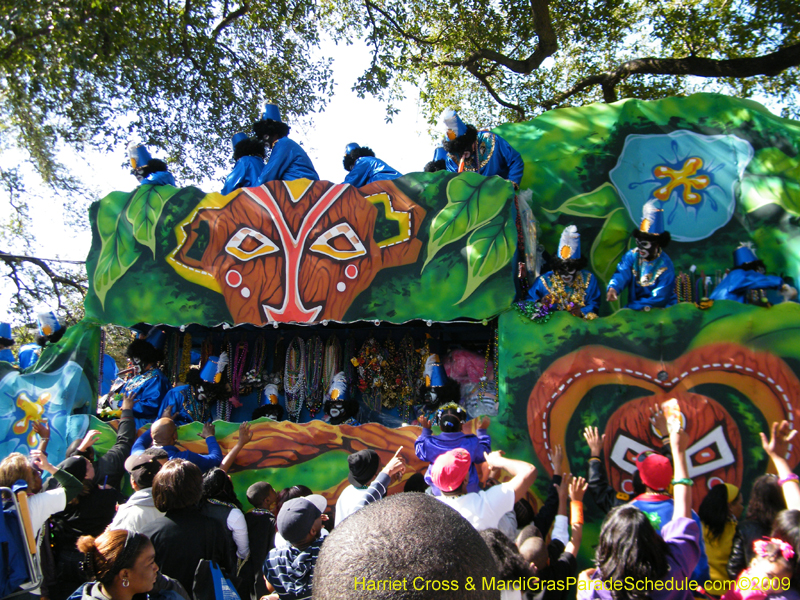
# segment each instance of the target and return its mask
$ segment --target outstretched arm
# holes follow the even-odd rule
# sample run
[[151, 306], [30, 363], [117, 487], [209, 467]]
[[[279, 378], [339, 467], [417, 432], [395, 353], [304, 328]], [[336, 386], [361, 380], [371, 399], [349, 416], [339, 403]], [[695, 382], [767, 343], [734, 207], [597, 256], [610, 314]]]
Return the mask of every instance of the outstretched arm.
[[763, 432], [760, 433], [763, 448], [775, 466], [786, 502], [787, 509], [800, 510], [800, 486], [798, 482], [798, 476], [793, 473], [786, 457], [789, 451], [789, 445], [795, 438], [797, 433], [786, 420], [779, 422], [773, 422], [769, 441]]
[[251, 441], [253, 436], [248, 422], [242, 422], [239, 428], [239, 437], [237, 442], [224, 458], [221, 463], [220, 468], [227, 473], [234, 463], [239, 453], [245, 445]]

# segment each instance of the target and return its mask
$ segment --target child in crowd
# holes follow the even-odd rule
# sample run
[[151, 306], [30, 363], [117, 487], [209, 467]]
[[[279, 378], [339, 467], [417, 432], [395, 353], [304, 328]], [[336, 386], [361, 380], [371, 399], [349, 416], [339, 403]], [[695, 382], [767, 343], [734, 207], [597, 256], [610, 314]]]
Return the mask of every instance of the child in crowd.
[[[541, 582], [541, 588], [532, 596], [538, 600], [562, 600], [568, 596], [567, 578], [575, 577], [577, 570], [577, 557], [582, 539], [583, 519], [583, 498], [588, 486], [583, 477], [572, 478], [569, 474], [564, 474], [559, 489], [559, 510], [551, 537], [551, 541], [548, 545], [541, 535], [532, 535], [520, 543], [520, 553], [534, 567]], [[572, 524], [571, 539], [568, 532], [567, 500], [571, 500], [570, 507]]]
[[790, 581], [797, 563], [797, 557], [790, 543], [775, 538], [767, 540], [759, 540], [754, 542], [753, 549], [755, 555], [749, 567], [743, 571], [737, 580], [734, 588], [723, 595], [722, 600], [760, 600], [784, 592], [788, 589]]
[[441, 435], [433, 436], [431, 428], [431, 422], [424, 416], [419, 416], [419, 422], [423, 428], [415, 443], [415, 454], [420, 460], [431, 463], [425, 475], [425, 480], [431, 487], [434, 495], [440, 495], [440, 490], [432, 483], [431, 472], [432, 465], [440, 455], [457, 448], [463, 448], [470, 453], [472, 460], [467, 487], [467, 493], [480, 492], [480, 481], [475, 465], [485, 461], [484, 453], [491, 453], [491, 439], [487, 431], [491, 419], [485, 417], [481, 418], [476, 434], [463, 433], [463, 429], [467, 414], [463, 407], [455, 403], [450, 403], [440, 407], [436, 414], [436, 421], [442, 431]]

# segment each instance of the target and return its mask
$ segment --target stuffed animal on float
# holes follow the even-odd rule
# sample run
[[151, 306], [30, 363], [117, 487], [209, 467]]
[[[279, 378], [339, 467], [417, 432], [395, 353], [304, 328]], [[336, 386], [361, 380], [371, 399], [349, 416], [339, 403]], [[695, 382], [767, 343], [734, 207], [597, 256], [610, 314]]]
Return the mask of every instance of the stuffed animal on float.
[[443, 146], [447, 153], [446, 165], [447, 171], [456, 172], [471, 171], [489, 177], [497, 175], [511, 182], [516, 190], [519, 190], [524, 167], [521, 155], [500, 136], [487, 130], [478, 131], [474, 126], [464, 124], [455, 110], [447, 109], [440, 115], [440, 127], [444, 135]]
[[375, 157], [374, 151], [367, 147], [361, 147], [355, 143], [351, 143], [346, 146], [343, 162], [343, 167], [349, 173], [343, 182], [357, 187], [362, 187], [372, 182], [384, 180], [393, 180], [403, 175], [383, 161]]
[[151, 184], [152, 185], [168, 185], [177, 186], [174, 178], [168, 170], [167, 164], [162, 160], [152, 158], [146, 146], [136, 142], [131, 142], [128, 147], [128, 152], [133, 174], [141, 185]]
[[12, 336], [12, 331], [10, 323], [0, 322], [0, 361], [5, 361], [12, 364], [17, 363], [11, 348], [16, 343]]
[[252, 412], [252, 421], [262, 417], [266, 417], [277, 422], [283, 420], [284, 409], [278, 402], [279, 395], [278, 392], [278, 385], [271, 383], [265, 386], [263, 390], [263, 397], [262, 404]]
[[627, 308], [648, 311], [652, 308], [665, 308], [677, 303], [674, 266], [671, 260], [663, 250], [668, 244], [671, 238], [669, 232], [664, 230], [664, 216], [657, 200], [652, 199], [643, 206], [643, 215], [639, 229], [635, 229], [632, 234], [636, 242], [636, 248], [628, 251], [623, 255], [607, 288], [607, 300], [611, 302], [616, 301], [623, 290], [628, 288], [629, 292]]
[[[771, 305], [766, 290], [777, 290], [784, 301], [790, 301], [797, 298], [797, 290], [786, 283], [780, 276], [766, 275], [766, 268], [763, 262], [757, 258], [752, 244], [748, 242], [740, 245], [733, 253], [734, 267], [722, 280], [709, 296], [711, 300], [733, 300], [738, 302], [766, 306]], [[781, 301], [780, 297], [774, 300]]]
[[263, 170], [266, 154], [264, 143], [257, 139], [251, 138], [242, 132], [233, 135], [232, 141], [234, 168], [226, 178], [221, 194], [227, 195], [240, 188], [255, 187], [258, 183], [258, 178]]
[[460, 399], [460, 387], [458, 382], [448, 377], [437, 354], [430, 354], [427, 359], [424, 370], [424, 385], [422, 389], [422, 409], [423, 413], [432, 415], [443, 404], [451, 402], [458, 403]]
[[359, 406], [357, 401], [350, 398], [347, 381], [344, 372], [340, 372], [335, 375], [327, 393], [324, 405], [324, 409], [326, 416], [326, 420], [333, 425], [339, 425], [344, 424], [354, 426], [360, 425], [356, 418], [359, 411]]
[[211, 405], [221, 399], [225, 400], [230, 396], [224, 378], [224, 371], [220, 373], [218, 369], [220, 357], [210, 356], [202, 368], [195, 366], [190, 367], [186, 374], [186, 385], [178, 386], [168, 391], [161, 403], [158, 418], [169, 416], [179, 426], [194, 422], [206, 423], [212, 419]]
[[61, 339], [67, 330], [67, 326], [63, 324], [56, 312], [48, 307], [41, 307], [37, 309], [37, 320], [38, 332], [35, 343], [27, 344], [23, 345], [19, 351], [18, 357], [20, 369], [24, 370], [35, 365], [39, 359], [44, 348], [49, 344], [55, 344]]
[[564, 230], [560, 238], [557, 256], [553, 257], [550, 262], [552, 270], [542, 274], [535, 281], [528, 293], [529, 300], [544, 303], [552, 307], [551, 310], [566, 311], [576, 316], [591, 320], [596, 318], [599, 311], [600, 291], [596, 278], [588, 271], [584, 269], [587, 263], [586, 257], [581, 256], [580, 235], [575, 225], [569, 225]]

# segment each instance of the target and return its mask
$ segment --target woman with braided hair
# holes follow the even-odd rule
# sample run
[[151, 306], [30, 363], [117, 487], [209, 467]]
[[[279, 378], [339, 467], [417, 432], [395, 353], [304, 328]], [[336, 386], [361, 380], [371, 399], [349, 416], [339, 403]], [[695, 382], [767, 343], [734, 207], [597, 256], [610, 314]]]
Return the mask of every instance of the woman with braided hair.
[[155, 549], [147, 536], [120, 529], [107, 531], [98, 537], [86, 536], [79, 538], [77, 545], [78, 550], [84, 554], [83, 568], [86, 575], [91, 580], [73, 593], [69, 600], [131, 600], [135, 594], [147, 594], [151, 600], [192, 600], [180, 583], [161, 574], [155, 560]]

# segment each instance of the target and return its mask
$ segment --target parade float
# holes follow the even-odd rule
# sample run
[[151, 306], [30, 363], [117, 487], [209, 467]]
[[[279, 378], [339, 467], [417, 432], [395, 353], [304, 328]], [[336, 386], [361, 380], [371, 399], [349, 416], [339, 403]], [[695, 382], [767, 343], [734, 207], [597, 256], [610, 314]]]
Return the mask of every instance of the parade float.
[[[800, 419], [800, 306], [771, 291], [757, 292], [747, 303], [707, 300], [733, 266], [732, 254], [744, 242], [750, 242], [768, 272], [797, 283], [800, 271], [800, 123], [774, 116], [757, 103], [709, 94], [647, 102], [631, 100], [550, 111], [527, 123], [503, 125], [495, 130], [523, 156], [525, 171], [518, 194], [509, 182], [472, 173], [416, 173], [359, 188], [322, 181], [272, 182], [223, 196], [192, 187], [150, 186], [110, 194], [90, 207], [93, 241], [86, 267], [91, 289], [85, 301], [86, 317], [23, 374], [0, 362], [2, 455], [37, 445], [30, 423], [47, 417], [54, 429], [49, 448], [58, 460], [69, 442], [90, 427], [103, 430], [102, 448], [114, 440], [114, 422], [100, 423], [95, 416], [103, 324], [113, 323], [146, 331], [157, 325], [166, 337], [164, 372], [174, 386], [185, 382], [192, 350], [205, 359], [227, 352], [227, 392], [210, 407], [223, 451], [235, 445], [238, 424], [265, 402], [264, 387], [274, 383], [284, 420], [256, 419], [253, 440], [241, 453], [231, 473], [239, 493], [261, 478], [279, 488], [302, 483], [334, 500], [347, 482], [347, 454], [366, 447], [377, 449], [384, 463], [401, 445], [411, 473], [425, 468], [414, 456], [417, 411], [425, 409], [424, 364], [429, 353], [439, 354], [449, 375], [457, 380], [472, 417], [492, 413], [492, 446], [540, 468], [535, 490], [540, 501], [548, 491], [553, 444], [565, 447], [565, 469], [585, 474], [589, 452], [581, 431], [592, 424], [606, 434], [603, 458], [612, 486], [629, 493], [636, 453], [662, 445], [646, 407], [675, 398], [692, 442], [688, 456], [697, 507], [709, 486], [724, 480], [745, 489], [768, 467], [758, 436], [772, 421]], [[604, 292], [642, 219], [643, 205], [656, 198], [672, 240], [667, 250], [675, 269], [676, 306], [639, 312], [606, 300]], [[589, 270], [603, 291], [598, 319], [588, 320], [545, 304], [517, 302], [534, 280], [538, 247], [553, 254], [567, 225], [578, 227]], [[357, 412], [349, 422], [323, 418], [326, 388], [337, 371], [344, 371]], [[180, 428], [181, 445], [202, 452], [198, 422]], [[793, 446], [789, 460], [796, 467], [800, 446]]]

